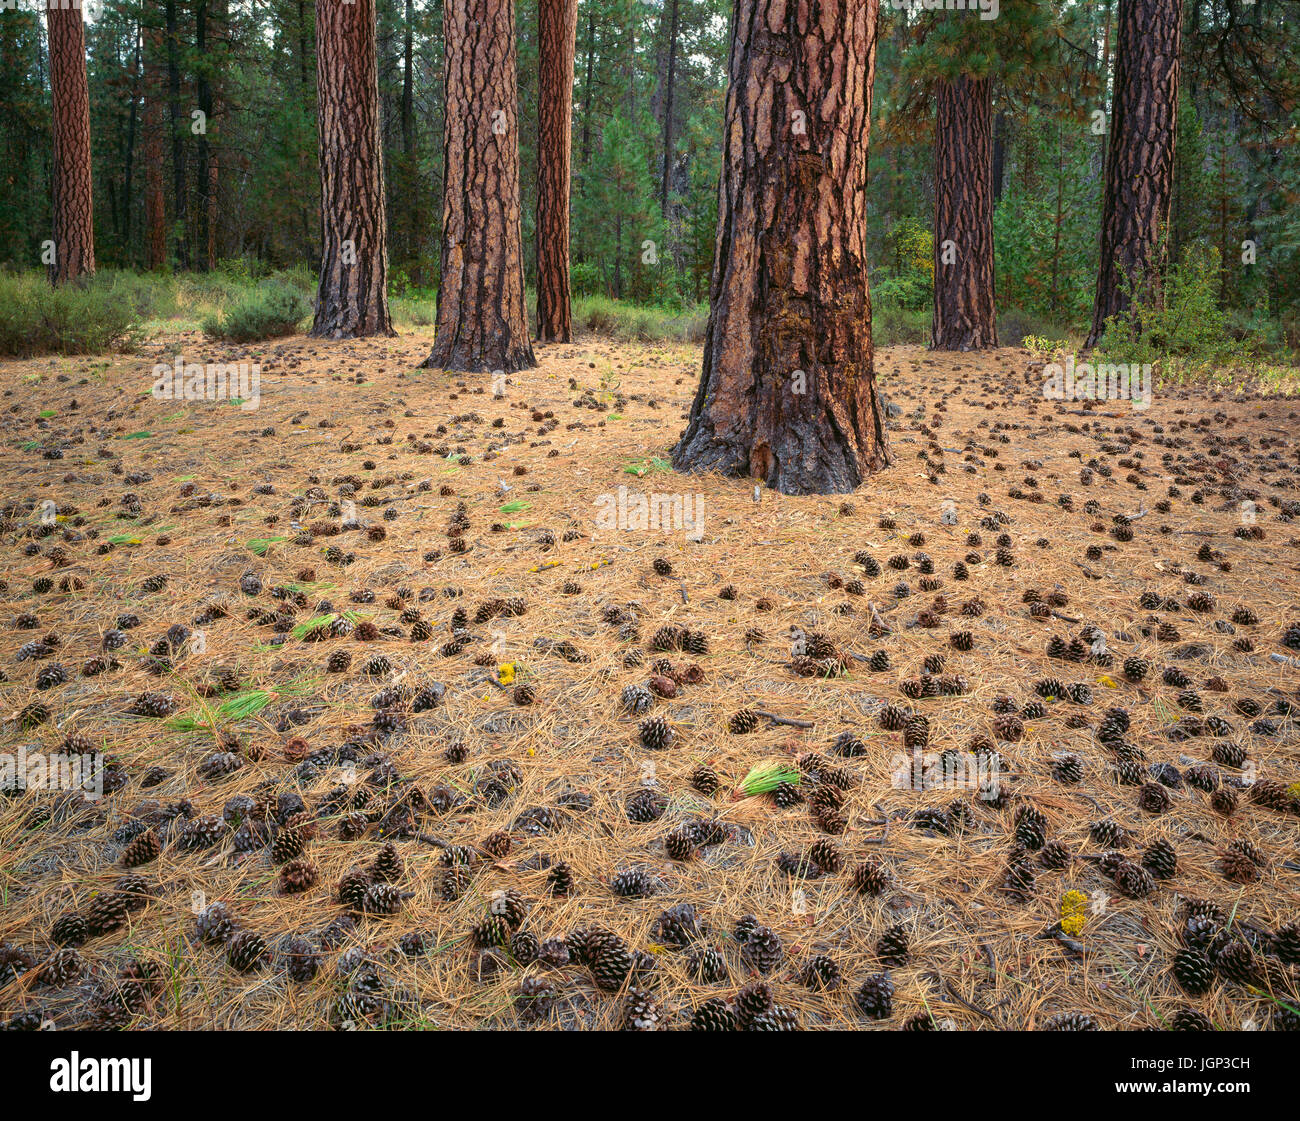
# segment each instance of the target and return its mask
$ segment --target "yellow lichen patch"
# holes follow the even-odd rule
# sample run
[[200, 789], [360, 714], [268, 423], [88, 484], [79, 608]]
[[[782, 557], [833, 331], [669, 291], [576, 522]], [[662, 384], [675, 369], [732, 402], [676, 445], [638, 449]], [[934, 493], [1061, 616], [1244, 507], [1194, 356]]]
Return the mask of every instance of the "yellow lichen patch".
[[1066, 891], [1061, 898], [1060, 905], [1060, 927], [1068, 935], [1073, 937], [1081, 933], [1086, 921], [1087, 911], [1087, 897], [1081, 892], [1076, 890]]

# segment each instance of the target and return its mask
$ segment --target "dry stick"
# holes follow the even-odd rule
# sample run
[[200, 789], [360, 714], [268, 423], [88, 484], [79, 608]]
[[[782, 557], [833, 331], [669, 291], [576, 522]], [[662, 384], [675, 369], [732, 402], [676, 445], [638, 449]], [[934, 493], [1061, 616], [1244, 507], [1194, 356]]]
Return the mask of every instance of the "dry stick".
[[766, 717], [775, 724], [804, 729], [809, 729], [815, 726], [815, 722], [786, 717], [781, 716], [762, 709], [756, 709], [755, 712], [758, 716]]
[[[890, 824], [890, 816], [886, 813], [881, 819], [870, 819], [862, 824], [867, 824], [878, 825], [883, 824], [884, 828], [882, 835], [878, 838], [867, 838], [863, 839], [863, 844], [884, 844], [888, 839]], [[879, 803], [875, 803], [871, 807], [878, 812], [882, 812]]]
[[951, 981], [936, 973], [929, 973], [929, 978], [937, 982], [941, 993], [946, 993], [948, 997], [970, 1010], [991, 1020], [996, 1019], [990, 1011], [967, 1000], [957, 992]]

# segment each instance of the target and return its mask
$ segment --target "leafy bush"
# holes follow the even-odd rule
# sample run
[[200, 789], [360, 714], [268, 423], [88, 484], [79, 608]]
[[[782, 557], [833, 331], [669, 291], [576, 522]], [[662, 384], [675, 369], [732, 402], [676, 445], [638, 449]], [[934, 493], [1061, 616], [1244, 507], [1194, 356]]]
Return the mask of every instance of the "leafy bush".
[[1000, 345], [1013, 347], [1022, 345], [1029, 346], [1027, 340], [1032, 337], [1060, 339], [1069, 333], [1064, 327], [1032, 311], [1017, 307], [1010, 307], [997, 315], [998, 337]]
[[1181, 261], [1166, 273], [1161, 294], [1134, 294], [1131, 283], [1124, 281], [1132, 299], [1126, 311], [1109, 318], [1100, 349], [1111, 361], [1157, 365], [1164, 374], [1194, 373], [1213, 367], [1249, 363], [1257, 346], [1253, 339], [1235, 340], [1229, 331], [1227, 316], [1217, 302], [1220, 258], [1217, 248], [1195, 243], [1187, 248]]
[[30, 272], [17, 275], [0, 273], [0, 355], [26, 357], [48, 353], [75, 355], [100, 353], [114, 348], [131, 349], [140, 337], [140, 318], [130, 294], [118, 287], [112, 274], [91, 278], [83, 286], [52, 287], [41, 273]]
[[873, 307], [872, 324], [872, 338], [876, 347], [906, 344], [927, 344], [930, 338], [931, 314], [928, 309], [914, 309], [886, 303]]
[[592, 263], [584, 262], [571, 264], [571, 288], [573, 296], [581, 298], [595, 296], [602, 288], [599, 269]]
[[251, 342], [294, 333], [298, 325], [311, 311], [305, 298], [282, 280], [273, 280], [261, 284], [257, 288], [237, 296], [221, 314], [205, 317], [202, 324], [204, 333], [212, 337], [234, 342]]
[[602, 296], [576, 298], [573, 303], [574, 327], [584, 328], [594, 333], [611, 336], [620, 340], [648, 342], [671, 341], [699, 343], [704, 340], [708, 321], [708, 309], [706, 305], [680, 310], [656, 306], [643, 306], [615, 300]]

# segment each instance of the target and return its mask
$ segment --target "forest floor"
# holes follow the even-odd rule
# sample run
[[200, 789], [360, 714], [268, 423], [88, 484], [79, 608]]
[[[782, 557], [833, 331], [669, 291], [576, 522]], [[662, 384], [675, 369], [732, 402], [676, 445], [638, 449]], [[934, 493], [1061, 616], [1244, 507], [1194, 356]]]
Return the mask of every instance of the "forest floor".
[[[854, 496], [787, 498], [736, 480], [675, 475], [666, 462], [698, 383], [699, 348], [583, 342], [546, 348], [494, 398], [490, 378], [420, 370], [432, 332], [349, 343], [287, 338], [236, 354], [193, 334], [163, 336], [135, 355], [4, 363], [1, 657], [5, 753], [104, 750], [112, 760], [103, 797], [29, 790], [0, 804], [0, 1021], [167, 1028], [623, 1026], [625, 1020], [755, 1026], [1041, 1028], [1077, 1013], [1104, 1029], [1168, 1027], [1201, 1012], [1218, 1028], [1281, 1025], [1294, 1001], [1300, 914], [1300, 665], [1300, 642], [1295, 398], [1158, 386], [1151, 407], [1047, 402], [1024, 350], [935, 356], [916, 346], [881, 350], [876, 365], [891, 403], [892, 466]], [[151, 398], [153, 364], [260, 361], [259, 406]], [[703, 526], [636, 526], [637, 494], [703, 501]], [[780, 796], [732, 794], [754, 766], [779, 762], [802, 773]], [[1181, 987], [1170, 968], [1186, 937], [1209, 943], [1206, 959], [1185, 957], [1199, 994]], [[811, 723], [731, 731], [744, 708]], [[638, 725], [659, 714], [674, 734], [660, 751], [644, 746]], [[638, 715], [621, 698], [652, 679], [659, 696]], [[608, 526], [622, 486], [632, 525]], [[1210, 931], [1186, 933], [1188, 915], [1210, 916]]]

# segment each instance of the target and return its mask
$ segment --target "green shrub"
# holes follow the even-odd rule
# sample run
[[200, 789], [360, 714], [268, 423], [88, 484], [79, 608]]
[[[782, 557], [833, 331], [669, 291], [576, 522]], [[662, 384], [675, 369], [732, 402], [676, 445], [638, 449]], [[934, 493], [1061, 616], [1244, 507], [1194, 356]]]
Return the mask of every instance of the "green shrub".
[[221, 314], [205, 317], [202, 323], [203, 332], [212, 337], [234, 342], [252, 342], [269, 338], [293, 334], [302, 320], [309, 314], [310, 308], [305, 298], [281, 280], [274, 280], [261, 284], [257, 288], [237, 296]]
[[[1216, 366], [1248, 365], [1256, 348], [1253, 339], [1235, 340], [1228, 329], [1227, 315], [1218, 303], [1220, 252], [1214, 247], [1196, 243], [1188, 247], [1181, 261], [1166, 272], [1160, 297], [1135, 295], [1125, 311], [1109, 318], [1099, 351], [1109, 361], [1156, 365], [1166, 375], [1200, 372]], [[1125, 282], [1131, 294], [1132, 285]]]
[[417, 295], [417, 289], [409, 289], [407, 294], [390, 298], [390, 309], [392, 317], [395, 322], [418, 327], [431, 326], [436, 323], [436, 297]]
[[928, 309], [913, 309], [894, 304], [884, 303], [873, 307], [872, 324], [872, 336], [875, 346], [887, 346], [905, 344], [926, 344], [930, 340], [931, 314]]
[[41, 273], [29, 272], [17, 275], [0, 273], [0, 354], [19, 358], [49, 353], [75, 355], [100, 353], [114, 348], [131, 349], [140, 338], [140, 318], [130, 293], [117, 286], [113, 274], [92, 278], [81, 286], [52, 287]]
[[1029, 337], [1056, 339], [1063, 339], [1070, 334], [1067, 328], [1031, 311], [1017, 307], [1011, 307], [999, 313], [997, 317], [998, 339], [1001, 346], [1016, 347], [1024, 345], [1024, 340]]
[[573, 302], [574, 326], [624, 341], [651, 342], [669, 341], [699, 343], [705, 338], [709, 314], [707, 305], [681, 309], [652, 305], [639, 305], [599, 296], [576, 298]]
[[595, 296], [602, 288], [600, 273], [594, 264], [585, 262], [571, 264], [571, 288], [573, 296], [581, 298]]

